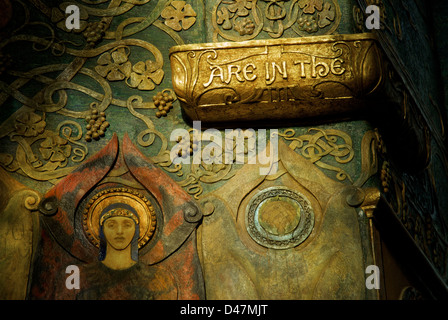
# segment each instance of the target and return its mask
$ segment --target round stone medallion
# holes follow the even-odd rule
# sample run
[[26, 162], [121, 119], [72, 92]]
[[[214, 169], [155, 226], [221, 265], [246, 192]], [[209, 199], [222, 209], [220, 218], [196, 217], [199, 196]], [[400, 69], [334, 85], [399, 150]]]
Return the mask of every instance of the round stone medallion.
[[267, 248], [282, 249], [292, 248], [300, 244], [308, 237], [312, 230], [314, 225], [314, 213], [309, 201], [305, 196], [298, 192], [285, 187], [272, 187], [263, 190], [255, 195], [250, 201], [246, 209], [246, 228], [250, 236], [259, 244]]

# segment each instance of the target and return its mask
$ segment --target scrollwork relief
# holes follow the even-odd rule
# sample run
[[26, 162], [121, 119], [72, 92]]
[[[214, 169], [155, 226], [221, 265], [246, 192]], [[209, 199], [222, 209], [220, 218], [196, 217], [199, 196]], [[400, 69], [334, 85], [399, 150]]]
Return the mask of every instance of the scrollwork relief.
[[[124, 18], [114, 31], [111, 27], [112, 20], [120, 16], [128, 15], [134, 7], [141, 7], [150, 1], [101, 1], [108, 6], [99, 7], [99, 2], [65, 2], [53, 8], [44, 3], [31, 0], [41, 13], [48, 16], [52, 23], [36, 22], [25, 2], [17, 1], [14, 5], [25, 12], [22, 26], [12, 31], [11, 35], [0, 43], [2, 72], [13, 78], [12, 83], [0, 82], [0, 105], [11, 98], [22, 104], [21, 108], [3, 123], [0, 137], [16, 144], [16, 153], [11, 152], [12, 148], [2, 148], [0, 159], [2, 167], [11, 172], [15, 172], [32, 179], [54, 182], [66, 175], [85, 159], [90, 152], [97, 150], [107, 130], [114, 123], [114, 117], [96, 123], [107, 114], [113, 115], [117, 109], [127, 109], [131, 116], [141, 120], [145, 127], [137, 137], [137, 142], [144, 147], [150, 147], [157, 136], [162, 140], [161, 150], [154, 156], [159, 164], [170, 172], [179, 172], [180, 166], [172, 166], [166, 153], [168, 145], [164, 134], [155, 129], [152, 118], [165, 117], [177, 99], [171, 89], [166, 89], [164, 59], [160, 50], [147, 39], [128, 38], [136, 33], [152, 26], [161, 30], [176, 43], [183, 43], [182, 39], [171, 31], [178, 30], [178, 23], [182, 30], [188, 29], [196, 22], [196, 14], [192, 6], [184, 1], [159, 1], [148, 16]], [[26, 71], [19, 69], [7, 51], [22, 42], [30, 43], [37, 54], [43, 53], [73, 59], [71, 63], [42, 65]], [[70, 3], [80, 7], [81, 28], [76, 31], [78, 41], [63, 41], [64, 33], [73, 31], [65, 29], [65, 9]], [[162, 107], [150, 99], [144, 98], [137, 92], [157, 91], [170, 95], [168, 108], [151, 115], [146, 112]], [[113, 93], [112, 86], [119, 83], [135, 91], [135, 95], [124, 99]], [[71, 95], [72, 91], [82, 95], [93, 101], [80, 106], [77, 101], [79, 95]], [[38, 25], [48, 36], [35, 35], [28, 27]], [[30, 85], [38, 88], [37, 96], [29, 96], [25, 93]], [[93, 123], [93, 110], [98, 113], [98, 119]], [[52, 119], [51, 124], [60, 122], [55, 127], [48, 125], [48, 118]], [[102, 39], [110, 39], [109, 43], [103, 45]], [[88, 124], [78, 121], [84, 118]]]
[[253, 0], [236, 0], [234, 1], [218, 1], [215, 5], [212, 11], [212, 23], [214, 31], [213, 41], [218, 41], [222, 39], [228, 41], [241, 41], [253, 39], [262, 33], [266, 34], [272, 38], [278, 38], [284, 36], [285, 32], [290, 28], [293, 32], [293, 36], [304, 36], [330, 34], [334, 32], [339, 25], [341, 18], [341, 13], [337, 1], [311, 0], [278, 1], [266, 0], [261, 1]]
[[308, 134], [297, 136], [294, 129], [288, 129], [278, 135], [283, 137], [286, 140], [291, 141], [289, 147], [294, 150], [299, 149], [302, 156], [321, 168], [336, 172], [336, 179], [340, 181], [348, 180], [352, 184], [353, 180], [349, 174], [341, 168], [322, 161], [325, 156], [331, 156], [340, 165], [346, 164], [353, 160], [355, 153], [353, 146], [352, 140], [348, 134], [342, 131], [333, 129], [324, 130], [315, 128], [308, 129]]
[[[170, 59], [173, 87], [187, 116], [191, 119], [210, 122], [237, 121], [253, 121], [263, 119], [275, 120], [298, 117], [303, 118], [315, 116], [333, 112], [336, 108], [342, 113], [346, 111], [344, 106], [356, 99], [369, 96], [380, 90], [385, 71], [382, 60], [382, 56], [375, 39], [368, 34], [282, 39], [257, 40], [233, 43], [203, 45], [199, 44], [191, 44], [172, 47], [170, 51]], [[281, 109], [272, 106], [276, 103], [282, 103]], [[368, 63], [376, 68], [365, 68]]]
[[66, 175], [71, 169], [68, 165], [70, 160], [74, 163], [79, 163], [83, 161], [88, 153], [88, 147], [80, 141], [82, 137], [82, 127], [76, 122], [69, 120], [62, 121], [57, 127], [56, 131], [47, 130], [44, 118], [33, 112], [20, 114], [16, 119], [16, 130], [9, 135], [9, 140], [18, 144], [15, 155], [2, 153], [1, 160], [1, 165], [7, 170], [13, 172], [17, 171], [33, 179], [42, 181], [60, 178]]

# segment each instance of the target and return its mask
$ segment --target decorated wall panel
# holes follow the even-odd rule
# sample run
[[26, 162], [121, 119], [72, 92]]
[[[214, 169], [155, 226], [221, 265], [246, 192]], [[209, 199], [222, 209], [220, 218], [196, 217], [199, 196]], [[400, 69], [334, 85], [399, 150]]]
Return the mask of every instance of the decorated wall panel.
[[[373, 34], [364, 28], [363, 2], [330, 0], [268, 1], [245, 0], [225, 1], [159, 1], [147, 0], [75, 1], [5, 0], [0, 23], [0, 163], [2, 170], [1, 226], [4, 249], [0, 287], [7, 288], [15, 269], [20, 270], [12, 279], [28, 279], [17, 284], [14, 291], [2, 290], [4, 298], [59, 299], [96, 298], [221, 299], [371, 299], [379, 296], [365, 286], [365, 267], [374, 263], [367, 205], [378, 188], [439, 274], [446, 280], [446, 229], [445, 200], [439, 196], [447, 188], [444, 121], [440, 91], [430, 74], [436, 74], [435, 58], [426, 50], [416, 53], [406, 35], [425, 23], [417, 6], [400, 3], [404, 11], [380, 2], [384, 30]], [[108, 214], [134, 219], [140, 234], [137, 243], [138, 262], [126, 281], [111, 288], [98, 281], [100, 274], [114, 283], [119, 277], [97, 260], [101, 250], [102, 210], [117, 202], [126, 210]], [[244, 100], [244, 94], [257, 95], [256, 88], [241, 82], [253, 83], [255, 67], [266, 66], [268, 61], [253, 60], [251, 70], [228, 65], [243, 60], [241, 51], [252, 58], [264, 50], [278, 79], [258, 78], [271, 94], [271, 100]], [[315, 59], [309, 75], [304, 74], [305, 63], [296, 63], [297, 70], [287, 72], [277, 60], [286, 48], [295, 59]], [[64, 286], [66, 265], [78, 265], [83, 275], [82, 291], [70, 291]], [[389, 106], [409, 135], [409, 140], [380, 122]], [[71, 4], [80, 8], [80, 29], [67, 30], [65, 9]], [[238, 94], [208, 94], [206, 82], [211, 79], [211, 88], [223, 90], [214, 80], [222, 80]], [[254, 140], [258, 156], [269, 149], [270, 157], [263, 163], [249, 163]], [[401, 165], [408, 152], [416, 155], [409, 167]], [[296, 95], [281, 99], [280, 85]], [[23, 237], [14, 237], [9, 230], [26, 229]], [[212, 66], [219, 66], [228, 71], [229, 81]], [[225, 146], [230, 145], [231, 162], [225, 162]], [[430, 31], [419, 29], [418, 37], [422, 42]], [[234, 129], [238, 138], [225, 136], [226, 129]], [[230, 62], [217, 60], [221, 48]], [[18, 214], [29, 217], [19, 221], [13, 208], [20, 207]], [[25, 257], [19, 267], [13, 262], [18, 255]], [[207, 57], [209, 65], [199, 65], [200, 57]], [[189, 110], [202, 104], [214, 108]], [[203, 120], [200, 130], [192, 120]], [[180, 135], [171, 136], [175, 130], [184, 129]], [[412, 148], [426, 138], [424, 146]], [[218, 121], [220, 126], [206, 136]], [[184, 162], [173, 161], [173, 153]], [[395, 53], [402, 59], [394, 64]], [[309, 85], [311, 94], [302, 94]]]

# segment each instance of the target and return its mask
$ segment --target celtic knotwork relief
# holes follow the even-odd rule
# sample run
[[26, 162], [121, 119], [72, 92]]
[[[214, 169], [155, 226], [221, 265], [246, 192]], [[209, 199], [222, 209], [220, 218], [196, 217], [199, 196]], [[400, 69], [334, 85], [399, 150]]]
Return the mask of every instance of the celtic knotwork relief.
[[336, 163], [343, 165], [352, 161], [355, 154], [351, 137], [346, 133], [342, 131], [333, 129], [325, 130], [314, 128], [309, 129], [307, 134], [296, 136], [296, 133], [294, 129], [288, 129], [278, 135], [281, 136], [286, 140], [292, 141], [290, 142], [289, 147], [294, 150], [298, 150], [300, 154], [320, 168], [336, 172], [336, 176], [337, 180], [342, 181], [347, 180], [353, 184], [353, 180], [348, 173], [338, 166], [331, 165], [330, 163], [322, 161], [322, 158], [326, 156], [332, 156]]
[[83, 161], [88, 153], [88, 147], [81, 141], [83, 129], [77, 122], [69, 120], [61, 121], [55, 131], [47, 130], [47, 124], [45, 117], [33, 112], [25, 112], [18, 115], [15, 120], [14, 129], [9, 135], [10, 140], [17, 143], [17, 147], [15, 155], [4, 153], [0, 154], [0, 163], [6, 170], [15, 172], [16, 171], [33, 179], [40, 180], [50, 180], [60, 178], [68, 173], [73, 169], [67, 164], [72, 163], [79, 163]]

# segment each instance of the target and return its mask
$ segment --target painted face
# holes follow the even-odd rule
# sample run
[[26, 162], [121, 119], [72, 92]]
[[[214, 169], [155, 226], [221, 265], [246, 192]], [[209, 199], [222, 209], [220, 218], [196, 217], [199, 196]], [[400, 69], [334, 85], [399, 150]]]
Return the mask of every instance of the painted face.
[[103, 227], [104, 235], [108, 244], [117, 250], [123, 250], [127, 248], [130, 244], [132, 240], [135, 233], [135, 225], [134, 221], [130, 218], [117, 216], [118, 217], [111, 217], [105, 221]]

